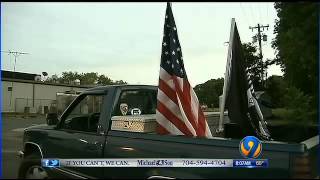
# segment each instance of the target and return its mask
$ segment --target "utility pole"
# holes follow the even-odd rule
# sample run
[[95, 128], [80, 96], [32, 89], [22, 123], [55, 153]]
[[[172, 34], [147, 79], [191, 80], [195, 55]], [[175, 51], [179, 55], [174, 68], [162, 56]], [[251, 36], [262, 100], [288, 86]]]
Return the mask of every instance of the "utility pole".
[[[2, 51], [0, 52], [7, 53], [8, 53], [8, 55], [14, 54], [12, 55], [15, 57], [14, 62], [15, 60], [14, 64], [14, 68], [13, 79], [15, 75], [16, 65], [16, 61], [17, 57], [21, 55], [22, 54], [30, 54], [28, 53], [13, 51], [7, 50], [9, 51]], [[11, 82], [11, 90], [10, 97], [10, 101], [9, 106], [10, 104], [10, 110], [13, 111], [12, 106], [12, 98], [13, 86], [13, 82]]]
[[9, 51], [11, 50], [7, 51], [2, 51], [0, 52], [7, 53], [9, 54], [7, 55], [13, 54], [15, 58], [14, 67], [14, 71], [15, 73], [16, 64], [16, 60], [19, 55], [24, 54], [30, 54], [28, 53], [13, 51]]
[[264, 30], [266, 28], [268, 30], [269, 25], [260, 25], [258, 22], [257, 26], [253, 27], [249, 26], [249, 29], [251, 29], [253, 33], [254, 28], [255, 29], [259, 30], [258, 31], [258, 33], [254, 36], [253, 37], [253, 43], [255, 43], [258, 39], [259, 47], [259, 53], [261, 70], [261, 83], [263, 87], [265, 86], [264, 81], [264, 75], [263, 58], [262, 49], [261, 40], [266, 41], [267, 41], [267, 35], [263, 34], [261, 34]]

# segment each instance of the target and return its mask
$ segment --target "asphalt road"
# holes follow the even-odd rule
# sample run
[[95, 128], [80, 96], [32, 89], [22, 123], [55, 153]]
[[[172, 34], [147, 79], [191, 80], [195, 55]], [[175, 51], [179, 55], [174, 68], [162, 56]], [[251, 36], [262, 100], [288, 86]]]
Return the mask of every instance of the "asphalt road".
[[42, 124], [47, 123], [45, 122], [45, 118], [44, 116], [32, 117], [23, 117], [2, 115], [2, 156], [2, 177], [0, 178], [9, 179], [16, 179], [20, 162], [20, 160], [18, 156], [17, 157], [17, 153], [22, 147], [22, 141], [23, 129], [28, 127], [30, 126]]

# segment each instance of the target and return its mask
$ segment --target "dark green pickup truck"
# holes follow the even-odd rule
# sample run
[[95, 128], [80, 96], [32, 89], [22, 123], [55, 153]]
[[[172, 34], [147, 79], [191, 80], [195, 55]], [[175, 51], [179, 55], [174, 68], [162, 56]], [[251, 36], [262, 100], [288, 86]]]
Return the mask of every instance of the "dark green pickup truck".
[[[259, 158], [269, 160], [269, 168], [157, 168], [153, 167], [133, 168], [110, 167], [106, 168], [71, 167], [45, 168], [41, 166], [40, 161], [43, 158], [75, 159], [96, 158], [176, 158], [243, 159], [239, 152], [239, 142], [243, 137], [240, 130], [231, 125], [225, 124], [225, 133], [210, 139], [168, 135], [159, 135], [154, 133], [129, 132], [116, 130], [112, 130], [112, 117], [121, 115], [120, 103], [128, 103], [128, 113], [134, 107], [139, 107], [142, 114], [155, 114], [157, 101], [157, 87], [144, 85], [118, 85], [92, 88], [83, 92], [73, 101], [56, 122], [51, 119], [48, 125], [36, 126], [28, 128], [24, 131], [23, 148], [19, 153], [21, 158], [21, 164], [19, 170], [19, 178], [60, 178], [64, 177], [81, 179], [86, 178], [141, 178], [160, 179], [183, 178], [290, 178], [318, 178], [318, 164], [319, 160], [317, 154], [319, 146], [319, 138], [317, 126], [313, 127], [302, 127], [273, 126], [269, 125], [269, 129], [275, 141], [262, 141], [262, 152]], [[209, 123], [212, 133], [216, 127], [216, 123]], [[300, 136], [291, 136], [297, 132]]]

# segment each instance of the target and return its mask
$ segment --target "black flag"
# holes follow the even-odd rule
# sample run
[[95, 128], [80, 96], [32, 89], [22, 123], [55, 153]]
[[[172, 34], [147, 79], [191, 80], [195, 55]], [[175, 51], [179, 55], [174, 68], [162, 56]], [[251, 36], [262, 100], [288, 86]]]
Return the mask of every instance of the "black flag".
[[236, 24], [234, 19], [232, 19], [231, 31], [229, 45], [228, 59], [226, 71], [225, 82], [224, 86], [223, 103], [228, 110], [228, 115], [231, 122], [237, 123], [240, 127], [244, 135], [254, 135], [264, 140], [271, 140], [270, 134], [268, 130], [256, 98], [252, 83], [250, 79], [250, 75], [247, 71], [246, 63], [244, 57], [243, 53], [242, 46]]

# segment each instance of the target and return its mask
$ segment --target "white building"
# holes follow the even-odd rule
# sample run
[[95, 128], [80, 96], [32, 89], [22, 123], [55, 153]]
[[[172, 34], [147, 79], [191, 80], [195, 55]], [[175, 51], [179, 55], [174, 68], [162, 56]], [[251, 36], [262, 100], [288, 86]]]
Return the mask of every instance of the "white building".
[[22, 73], [18, 72], [2, 71], [2, 79], [1, 77], [2, 85], [2, 112], [23, 112], [27, 109], [30, 109], [30, 112], [39, 113], [44, 113], [45, 109], [49, 109], [51, 105], [56, 99], [56, 92], [75, 91], [82, 91], [93, 86], [68, 85], [64, 84], [49, 83], [45, 83], [41, 81], [34, 81], [39, 79], [40, 75], [34, 74]]

